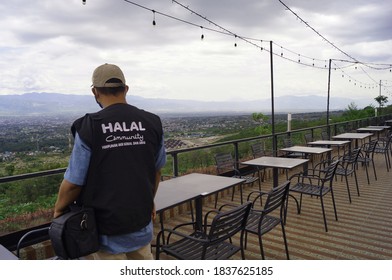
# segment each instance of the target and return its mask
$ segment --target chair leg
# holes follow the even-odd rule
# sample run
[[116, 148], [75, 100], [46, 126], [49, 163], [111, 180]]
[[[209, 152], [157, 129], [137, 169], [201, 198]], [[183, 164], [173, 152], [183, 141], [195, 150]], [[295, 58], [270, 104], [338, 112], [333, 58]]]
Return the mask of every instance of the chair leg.
[[258, 238], [259, 236], [259, 244], [261, 255], [263, 260], [265, 260], [265, 257], [263, 247], [262, 241], [262, 237], [259, 233]]
[[337, 221], [338, 221], [338, 217], [337, 212], [336, 205], [334, 197], [334, 195], [332, 187], [331, 188], [331, 196], [334, 209], [335, 219]]
[[386, 166], [387, 168], [387, 172], [389, 172], [390, 163], [389, 158], [389, 154], [387, 153], [383, 154], [385, 155]]
[[284, 242], [286, 253], [287, 260], [291, 259], [289, 257], [289, 255], [288, 246], [286, 236], [285, 229], [282, 219], [281, 222], [282, 231]]
[[300, 194], [300, 198], [299, 209], [298, 214], [300, 214], [302, 207], [302, 193]]
[[377, 178], [375, 164], [373, 159], [372, 162], [373, 168], [375, 179], [377, 182]]
[[323, 201], [323, 196], [320, 196], [320, 201], [322, 209], [323, 219], [324, 219], [325, 231], [328, 232], [326, 217], [325, 212]]
[[244, 229], [241, 233], [240, 242], [241, 252], [241, 256], [242, 260], [245, 260], [244, 246], [243, 241], [245, 232]]
[[350, 203], [352, 203], [350, 191], [349, 186], [348, 178], [349, 177], [345, 176], [346, 182], [346, 186], [348, 194], [349, 202]]
[[245, 238], [244, 245], [244, 249], [247, 249], [247, 241], [248, 233], [246, 230], [244, 234], [245, 235], [244, 240]]
[[355, 169], [354, 170], [354, 176], [356, 185], [357, 191], [358, 196], [360, 196], [359, 186], [357, 176]]
[[369, 176], [368, 171], [368, 165], [366, 161], [366, 159], [364, 163], [365, 167], [366, 173], [368, 184], [370, 184]]

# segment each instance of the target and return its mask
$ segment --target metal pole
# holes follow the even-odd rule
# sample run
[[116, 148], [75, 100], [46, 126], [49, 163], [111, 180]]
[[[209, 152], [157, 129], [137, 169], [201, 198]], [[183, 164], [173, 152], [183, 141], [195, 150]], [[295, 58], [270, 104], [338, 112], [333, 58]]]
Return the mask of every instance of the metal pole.
[[328, 82], [328, 87], [327, 104], [327, 130], [329, 140], [331, 136], [330, 126], [329, 124], [330, 116], [330, 92], [331, 74], [331, 65], [332, 59], [329, 59], [329, 65]]
[[381, 81], [380, 79], [379, 88], [379, 96], [381, 96]]
[[277, 143], [275, 135], [275, 122], [274, 103], [274, 88], [273, 69], [273, 43], [274, 42], [270, 41], [270, 62], [271, 82], [271, 112], [272, 116], [271, 121], [272, 119], [272, 131], [273, 151], [273, 156], [277, 157]]

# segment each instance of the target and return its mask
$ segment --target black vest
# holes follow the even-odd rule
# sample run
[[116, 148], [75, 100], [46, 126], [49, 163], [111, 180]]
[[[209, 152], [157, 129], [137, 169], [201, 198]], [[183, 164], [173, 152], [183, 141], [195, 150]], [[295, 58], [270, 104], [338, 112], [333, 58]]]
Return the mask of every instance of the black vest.
[[153, 205], [153, 193], [156, 172], [155, 163], [163, 134], [161, 121], [158, 116], [127, 104], [114, 104], [94, 114], [87, 114], [73, 123], [72, 130], [74, 135], [76, 130], [80, 137], [92, 150], [92, 154], [86, 184], [83, 189], [80, 199], [81, 203], [95, 208], [99, 233], [108, 235], [123, 234], [136, 231], [146, 226], [150, 222]]

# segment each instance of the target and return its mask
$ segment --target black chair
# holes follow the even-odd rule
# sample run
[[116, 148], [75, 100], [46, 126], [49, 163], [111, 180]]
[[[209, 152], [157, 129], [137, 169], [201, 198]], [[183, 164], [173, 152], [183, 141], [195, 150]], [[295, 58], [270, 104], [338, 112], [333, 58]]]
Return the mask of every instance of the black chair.
[[368, 166], [372, 163], [375, 180], [377, 180], [377, 176], [376, 171], [374, 160], [374, 152], [378, 142], [377, 138], [367, 143], [364, 143], [361, 148], [361, 151], [357, 160], [359, 162], [357, 163], [362, 163], [362, 167], [364, 164], [365, 168], [367, 177], [368, 184], [370, 184], [369, 174], [368, 170]]
[[[309, 143], [315, 141], [315, 140], [312, 134], [310, 133], [308, 133], [304, 135], [306, 145], [311, 146]], [[313, 165], [314, 159], [317, 156], [312, 154], [310, 159]], [[324, 159], [324, 154], [321, 154], [319, 161], [323, 161]], [[323, 146], [321, 147], [327, 148], [327, 146]]]
[[49, 226], [45, 227], [32, 230], [29, 231], [24, 234], [19, 240], [16, 247], [16, 256], [19, 260], [20, 258], [20, 252], [22, 248], [36, 244], [43, 240], [45, 240], [49, 239]]
[[[285, 157], [294, 158], [303, 158], [303, 153], [291, 152], [286, 152], [285, 155]], [[291, 138], [284, 138], [283, 141], [284, 148], [288, 148], [294, 146], [294, 144], [292, 142]]]
[[[323, 198], [326, 194], [331, 193], [335, 216], [335, 219], [338, 220], [336, 206], [333, 191], [333, 180], [339, 161], [337, 160], [327, 166], [325, 169], [319, 170], [317, 164], [312, 174], [304, 174], [303, 172], [295, 174], [290, 177], [291, 187], [290, 185], [289, 193], [290, 197], [294, 198], [297, 206], [297, 211], [299, 215], [301, 210], [302, 204], [302, 196], [307, 195], [320, 198], [321, 205], [325, 228], [326, 233], [328, 231]], [[300, 203], [293, 195], [292, 197], [291, 193], [296, 193], [300, 194]], [[288, 199], [286, 202], [286, 209], [288, 205]]]
[[322, 131], [321, 134], [321, 139], [324, 140], [330, 140], [329, 137], [328, 132], [324, 131]]
[[391, 163], [390, 156], [392, 141], [392, 133], [385, 138], [380, 139], [377, 144], [375, 148], [374, 153], [378, 154], [382, 154], [384, 155], [387, 169], [388, 173], [391, 167]]
[[[253, 158], [258, 158], [264, 156], [266, 156], [266, 153], [261, 143], [258, 142], [251, 145], [252, 154]], [[258, 174], [260, 179], [260, 181], [264, 181], [266, 170], [266, 168], [264, 167], [257, 167]]]
[[306, 134], [304, 135], [305, 141], [305, 143], [312, 142], [314, 141], [312, 134]]
[[[290, 181], [287, 181], [282, 184], [274, 188], [269, 193], [259, 192], [253, 192], [249, 194], [248, 199], [249, 200], [255, 195], [257, 196], [253, 199], [252, 206], [245, 229], [245, 250], [247, 243], [247, 237], [248, 233], [257, 235], [258, 236], [261, 255], [263, 260], [265, 258], [262, 240], [262, 236], [267, 233], [280, 224], [281, 226], [287, 259], [289, 259], [289, 253], [284, 225], [285, 217], [285, 202], [289, 191]], [[259, 198], [261, 199], [265, 194], [267, 197], [264, 206], [261, 210], [256, 209], [256, 202]], [[273, 213], [279, 211], [279, 214], [273, 214]]]
[[[229, 258], [241, 250], [241, 259], [245, 259], [243, 244], [244, 231], [246, 223], [252, 203], [248, 202], [224, 212], [214, 210], [210, 211], [205, 215], [204, 224], [204, 229], [199, 231], [195, 231], [190, 234], [187, 234], [176, 229], [164, 229], [158, 233], [157, 238], [156, 259], [159, 260], [162, 252], [181, 260], [224, 260]], [[231, 242], [231, 238], [240, 232], [240, 245], [235, 245]], [[217, 213], [209, 226], [208, 224], [208, 216], [212, 213]], [[163, 233], [168, 232], [167, 240], [163, 243]], [[173, 236], [179, 237], [174, 241], [172, 241]]]
[[358, 181], [356, 172], [358, 159], [361, 151], [361, 148], [357, 148], [351, 151], [347, 151], [343, 156], [339, 158], [339, 162], [335, 175], [338, 175], [345, 178], [349, 201], [350, 203], [352, 202], [351, 197], [349, 184], [348, 179], [348, 177], [354, 175], [355, 182], [358, 196], [360, 196]]
[[[261, 184], [259, 180], [259, 177], [244, 175], [237, 169], [237, 166], [231, 154], [232, 153], [220, 153], [215, 155], [215, 160], [216, 164], [217, 174], [221, 176], [229, 176], [237, 178], [244, 179], [245, 181], [240, 185], [240, 189], [241, 203], [243, 202], [243, 191], [242, 189], [243, 185], [252, 185], [254, 182], [259, 181], [259, 188], [261, 191]], [[232, 200], [234, 199], [234, 195], [235, 187], [233, 187]], [[217, 204], [217, 197], [216, 195], [215, 208]]]

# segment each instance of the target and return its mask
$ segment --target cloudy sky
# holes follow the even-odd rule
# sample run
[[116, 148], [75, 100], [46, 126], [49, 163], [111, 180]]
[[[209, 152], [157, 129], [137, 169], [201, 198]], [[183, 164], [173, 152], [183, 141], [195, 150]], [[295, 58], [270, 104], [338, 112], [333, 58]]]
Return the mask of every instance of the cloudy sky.
[[332, 58], [331, 85], [331, 96], [346, 96], [352, 98], [369, 98], [369, 104], [380, 93], [379, 82], [383, 84], [381, 93], [390, 97], [392, 81], [391, 65], [392, 61], [392, 6], [390, 0], [312, 0], [180, 0], [176, 1], [168, 0], [86, 0], [86, 5], [82, 5], [82, 0], [15, 0], [0, 2], [0, 94], [20, 94], [30, 92], [52, 92], [72, 94], [90, 94], [91, 74], [95, 67], [105, 62], [118, 64], [124, 71], [131, 89], [130, 94], [151, 98], [189, 99], [194, 100], [255, 100], [269, 97], [271, 85], [270, 66], [270, 41], [272, 41], [274, 81], [275, 96], [312, 94], [326, 96], [328, 85], [328, 61]]

